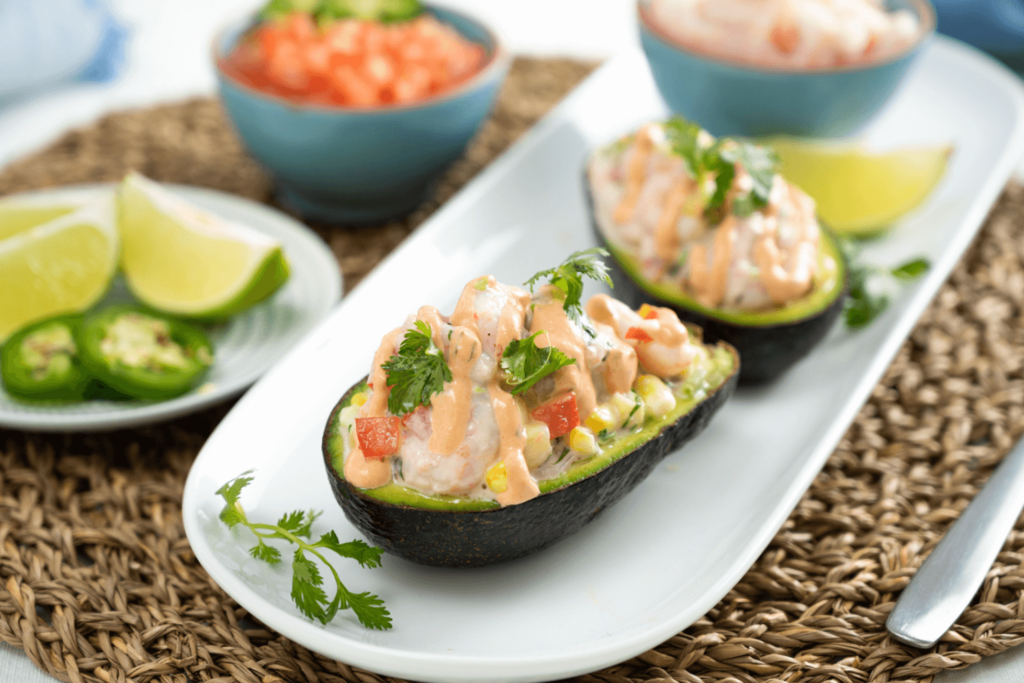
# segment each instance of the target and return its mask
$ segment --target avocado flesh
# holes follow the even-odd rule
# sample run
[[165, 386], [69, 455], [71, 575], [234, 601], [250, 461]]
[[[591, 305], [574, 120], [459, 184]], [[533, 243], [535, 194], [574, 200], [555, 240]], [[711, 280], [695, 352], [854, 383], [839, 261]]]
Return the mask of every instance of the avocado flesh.
[[602, 453], [577, 463], [557, 477], [539, 483], [541, 495], [527, 502], [502, 508], [495, 501], [426, 494], [394, 483], [375, 489], [358, 489], [347, 482], [343, 475], [343, 437], [339, 431], [339, 412], [349, 405], [353, 396], [367, 388], [364, 380], [348, 391], [335, 407], [326, 426], [323, 443], [325, 465], [335, 496], [350, 521], [365, 535], [391, 553], [421, 564], [456, 567], [482, 566], [513, 559], [541, 549], [579, 530], [599, 512], [636, 487], [663, 458], [700, 433], [735, 389], [740, 361], [735, 349], [723, 344], [711, 350], [702, 380], [683, 384], [676, 389], [677, 407], [662, 419], [648, 419], [643, 426], [604, 443]]

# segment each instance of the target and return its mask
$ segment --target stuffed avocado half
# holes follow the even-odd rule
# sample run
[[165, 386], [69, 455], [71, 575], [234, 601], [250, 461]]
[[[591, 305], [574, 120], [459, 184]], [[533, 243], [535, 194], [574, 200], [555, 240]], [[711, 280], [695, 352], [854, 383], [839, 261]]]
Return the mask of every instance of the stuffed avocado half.
[[336, 498], [350, 520], [375, 543], [414, 562], [438, 566], [479, 566], [514, 559], [549, 545], [577, 530], [638, 485], [664, 457], [698, 434], [735, 389], [740, 357], [729, 344], [704, 345], [699, 330], [685, 327], [671, 309], [643, 305], [638, 312], [604, 294], [581, 303], [582, 277], [607, 278], [605, 267], [594, 252], [576, 253], [563, 265], [537, 275], [527, 283], [531, 291], [499, 283], [489, 275], [468, 282], [451, 317], [427, 305], [386, 336], [374, 357], [369, 376], [346, 392], [330, 415], [323, 438], [324, 461]]
[[736, 347], [743, 361], [741, 383], [758, 383], [775, 379], [822, 340], [843, 309], [847, 286], [846, 269], [838, 244], [817, 222], [814, 201], [779, 175], [773, 150], [743, 140], [717, 139], [690, 122], [675, 117], [666, 122], [650, 124], [595, 153], [588, 160], [583, 184], [597, 237], [609, 250], [619, 296], [630, 305], [653, 304], [671, 307], [683, 320], [702, 326], [706, 341], [724, 340]]

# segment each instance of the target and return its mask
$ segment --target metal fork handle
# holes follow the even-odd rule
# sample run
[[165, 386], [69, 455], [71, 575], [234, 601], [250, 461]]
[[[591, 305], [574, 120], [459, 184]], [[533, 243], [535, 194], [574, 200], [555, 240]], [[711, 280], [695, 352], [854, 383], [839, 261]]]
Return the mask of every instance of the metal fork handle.
[[916, 647], [927, 648], [937, 642], [963, 612], [981, 585], [1024, 506], [1024, 441], [1019, 441], [992, 475], [987, 483], [926, 559], [899, 598], [885, 625], [896, 639]]

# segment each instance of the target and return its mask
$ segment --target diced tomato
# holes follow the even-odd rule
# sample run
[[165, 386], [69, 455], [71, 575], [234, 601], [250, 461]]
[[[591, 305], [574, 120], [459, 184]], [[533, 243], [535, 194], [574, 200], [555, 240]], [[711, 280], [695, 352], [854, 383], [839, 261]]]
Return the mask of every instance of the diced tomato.
[[640, 308], [637, 313], [643, 318], [649, 320], [653, 319], [657, 319], [657, 312], [655, 308], [645, 303]]
[[638, 327], [630, 327], [625, 334], [625, 339], [630, 340], [636, 340], [642, 342], [648, 342], [653, 341], [653, 338], [644, 330]]
[[397, 417], [374, 417], [364, 418], [356, 417], [355, 422], [356, 433], [359, 445], [364, 457], [372, 459], [380, 459], [393, 454], [399, 450], [401, 420]]
[[365, 107], [418, 101], [456, 87], [481, 69], [486, 59], [485, 49], [464, 38], [453, 29], [428, 16], [393, 25], [354, 19], [338, 20], [321, 29], [308, 13], [293, 13], [282, 19], [263, 22], [222, 63], [225, 72], [242, 82], [262, 90], [303, 102]]
[[531, 417], [547, 425], [552, 439], [569, 433], [572, 429], [580, 424], [579, 415], [575, 392], [570, 392], [565, 395], [541, 405], [531, 412]]

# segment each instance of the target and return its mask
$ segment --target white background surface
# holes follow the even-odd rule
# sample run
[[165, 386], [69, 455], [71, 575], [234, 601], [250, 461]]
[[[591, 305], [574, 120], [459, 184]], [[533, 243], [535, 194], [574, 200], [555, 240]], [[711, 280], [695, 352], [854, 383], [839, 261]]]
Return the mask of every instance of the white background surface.
[[[228, 20], [262, 3], [257, 0], [113, 0], [113, 5], [132, 29], [128, 67], [117, 81], [107, 84], [78, 84], [41, 94], [29, 95], [12, 102], [0, 102], [0, 166], [37, 149], [71, 127], [87, 123], [106, 112], [211, 93], [215, 82], [208, 58], [208, 47], [215, 30]], [[637, 42], [632, 0], [446, 0], [447, 4], [470, 9], [499, 29], [512, 51], [533, 54], [607, 57]], [[1016, 652], [988, 659], [964, 672], [938, 678], [939, 683], [981, 680], [987, 683], [1024, 680], [1024, 659]], [[0, 681], [54, 681], [36, 669], [21, 651], [0, 643]]]

